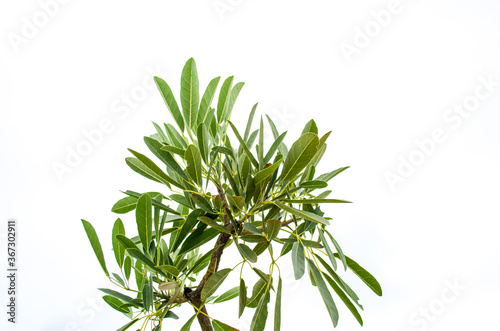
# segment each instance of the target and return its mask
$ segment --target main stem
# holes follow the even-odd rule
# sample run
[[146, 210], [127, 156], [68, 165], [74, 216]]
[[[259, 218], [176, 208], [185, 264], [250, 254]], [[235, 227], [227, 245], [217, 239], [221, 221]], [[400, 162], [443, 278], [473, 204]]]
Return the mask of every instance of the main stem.
[[[221, 256], [225, 247], [231, 236], [231, 235], [221, 232], [214, 247], [220, 247], [215, 250], [211, 257], [211, 259], [206, 273], [197, 288], [193, 292], [190, 288], [186, 288], [184, 295], [198, 310], [202, 311], [196, 315], [202, 330], [203, 331], [214, 331], [209, 317], [208, 316], [207, 310], [201, 299], [201, 293], [206, 282], [218, 269]], [[233, 234], [235, 230], [231, 223], [230, 218], [231, 213], [224, 190], [220, 184], [216, 184], [219, 196], [221, 200], [223, 208], [224, 222], [225, 227]]]

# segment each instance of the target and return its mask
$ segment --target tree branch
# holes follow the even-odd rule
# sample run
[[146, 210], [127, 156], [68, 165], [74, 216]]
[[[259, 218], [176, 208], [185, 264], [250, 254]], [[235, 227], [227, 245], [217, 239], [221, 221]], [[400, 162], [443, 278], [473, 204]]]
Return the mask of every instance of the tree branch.
[[[201, 293], [205, 284], [208, 280], [218, 269], [222, 253], [231, 236], [231, 235], [221, 232], [214, 247], [220, 246], [212, 255], [207, 271], [200, 283], [194, 291], [188, 288], [186, 288], [184, 295], [190, 302], [205, 314], [200, 313], [197, 315], [198, 321], [203, 331], [213, 331], [213, 328], [205, 306], [202, 307]], [[232, 217], [225, 193], [221, 185], [217, 185], [217, 189], [222, 202], [225, 227], [234, 235], [235, 230], [231, 222], [231, 217]], [[239, 221], [235, 225], [240, 226]]]

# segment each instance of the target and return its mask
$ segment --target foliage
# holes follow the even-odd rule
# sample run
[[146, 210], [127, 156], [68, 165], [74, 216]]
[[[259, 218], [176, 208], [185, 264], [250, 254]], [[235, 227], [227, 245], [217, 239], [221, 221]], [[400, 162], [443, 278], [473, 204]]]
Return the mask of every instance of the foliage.
[[[320, 207], [325, 204], [349, 202], [329, 197], [331, 190], [317, 192], [327, 187], [329, 181], [349, 167], [345, 167], [317, 176], [315, 170], [325, 151], [329, 132], [319, 137], [316, 123], [312, 120], [306, 124], [301, 136], [288, 148], [283, 140], [287, 132], [279, 133], [271, 119], [266, 117], [275, 140], [266, 151], [264, 145], [264, 122], [261, 117], [259, 128], [252, 132], [252, 124], [257, 105], [252, 108], [243, 136], [230, 120], [234, 105], [243, 83], [233, 84], [233, 77], [227, 78], [220, 87], [216, 108], [211, 108], [221, 77], [211, 80], [201, 98], [195, 60], [189, 59], [181, 73], [180, 108], [168, 84], [160, 78], [155, 77], [156, 84], [176, 124], [155, 125], [156, 133], [144, 139], [146, 146], [158, 160], [154, 162], [145, 154], [132, 150], [126, 161], [130, 168], [143, 176], [166, 186], [165, 192], [124, 192], [126, 196], [113, 206], [112, 211], [118, 214], [135, 213], [137, 236], [127, 236], [123, 222], [118, 217], [112, 229], [112, 246], [120, 274], [109, 273], [97, 234], [89, 222], [81, 220], [102, 269], [111, 282], [128, 294], [110, 289], [99, 289], [106, 295], [102, 298], [113, 308], [131, 318], [130, 322], [118, 330], [125, 330], [137, 323], [141, 330], [160, 330], [168, 318], [178, 318], [175, 312], [183, 305], [191, 305], [196, 311], [180, 330], [189, 330], [196, 317], [203, 330], [236, 330], [209, 315], [206, 306], [238, 298], [239, 316], [247, 309], [255, 309], [250, 330], [264, 330], [272, 293], [274, 298], [274, 330], [280, 330], [281, 318], [282, 279], [278, 262], [286, 257], [292, 262], [295, 279], [299, 279], [307, 273], [321, 295], [334, 327], [338, 322], [338, 313], [332, 292], [344, 303], [361, 325], [359, 297], [337, 274], [338, 265], [350, 269], [378, 295], [382, 295], [381, 287], [373, 276], [344, 254], [328, 228], [331, 219], [325, 216]], [[218, 269], [221, 256], [225, 249], [237, 250], [241, 258], [232, 268]], [[269, 254], [270, 262], [267, 273], [257, 268], [256, 263], [264, 253]], [[251, 289], [247, 289], [249, 273], [256, 273], [258, 280]], [[226, 282], [231, 282], [231, 289], [223, 293], [217, 289]], [[239, 282], [232, 282], [231, 274], [239, 275]]]

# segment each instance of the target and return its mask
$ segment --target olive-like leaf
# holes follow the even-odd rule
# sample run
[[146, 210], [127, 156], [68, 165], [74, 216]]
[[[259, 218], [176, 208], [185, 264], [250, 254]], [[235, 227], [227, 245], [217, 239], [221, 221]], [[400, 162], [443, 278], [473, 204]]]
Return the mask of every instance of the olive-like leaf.
[[218, 271], [211, 276], [210, 277], [205, 284], [201, 293], [201, 297], [202, 301], [204, 301], [214, 293], [224, 281], [228, 275], [231, 271], [231, 269], [230, 268], [226, 268]]
[[125, 255], [125, 249], [119, 242], [117, 238], [116, 240], [116, 235], [125, 235], [125, 231], [123, 223], [119, 217], [115, 222], [112, 231], [112, 245], [116, 260], [121, 269], [123, 266]]
[[82, 223], [87, 235], [96, 256], [103, 270], [109, 278], [109, 274], [107, 269], [106, 266], [103, 253], [102, 248], [97, 235], [93, 226], [88, 222], [82, 219]]
[[319, 140], [318, 136], [313, 133], [306, 133], [299, 138], [291, 147], [288, 153], [284, 163], [281, 177], [283, 181], [291, 180], [303, 170], [316, 153], [318, 148]]
[[199, 106], [199, 84], [197, 71], [195, 62], [193, 58], [190, 58], [185, 65], [182, 71], [181, 78], [181, 91], [180, 95], [183, 112], [184, 119], [187, 129], [195, 129], [197, 118]]

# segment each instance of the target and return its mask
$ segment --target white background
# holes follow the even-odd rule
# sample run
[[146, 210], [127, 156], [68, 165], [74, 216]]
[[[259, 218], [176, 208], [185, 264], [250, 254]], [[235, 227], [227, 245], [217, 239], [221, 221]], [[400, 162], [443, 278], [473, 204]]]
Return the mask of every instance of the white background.
[[[124, 162], [128, 148], [146, 152], [142, 137], [153, 132], [152, 122], [173, 122], [156, 89], [143, 89], [152, 83], [151, 73], [164, 77], [178, 94], [181, 68], [190, 56], [196, 59], [202, 90], [212, 77], [235, 75], [235, 80], [246, 82], [233, 112], [234, 121], [242, 131], [252, 104], [259, 102], [258, 114], [270, 114], [281, 131], [288, 130], [287, 142], [291, 145], [309, 119], [316, 119], [321, 133], [333, 130], [319, 173], [350, 165], [350, 169], [330, 182], [334, 198], [352, 200], [353, 204], [325, 208], [334, 221], [331, 228], [346, 253], [379, 278], [385, 294], [380, 299], [348, 272], [345, 276], [364, 304], [364, 331], [497, 329], [500, 245], [498, 240], [499, 130], [500, 86], [493, 87], [490, 95], [474, 105], [476, 88], [485, 94], [479, 77], [500, 83], [499, 2], [494, 0], [462, 1], [401, 0], [395, 8], [387, 1], [212, 1], [67, 1], [49, 9], [53, 16], [45, 15], [40, 2], [36, 1], [0, 2], [0, 198], [1, 266], [6, 269], [5, 236], [7, 219], [18, 219], [19, 271], [18, 324], [6, 323], [6, 277], [0, 277], [0, 330], [115, 330], [128, 320], [103, 304], [96, 288], [109, 286], [84, 233], [81, 217], [93, 223], [102, 241], [110, 270], [114, 264], [110, 244], [111, 228], [116, 216], [109, 211], [124, 190], [148, 191], [158, 187], [130, 170]], [[284, 275], [283, 330], [332, 330], [331, 323], [317, 290], [306, 277], [295, 283], [290, 272], [290, 259], [285, 257], [281, 264]], [[87, 139], [84, 133], [94, 130], [107, 118], [113, 127], [72, 170], [57, 177], [53, 164], [65, 164], [69, 152]], [[241, 330], [248, 330], [251, 309], [238, 321], [236, 300], [208, 310], [211, 315]], [[362, 330], [338, 299], [340, 314], [339, 330]], [[187, 305], [177, 311], [182, 320], [170, 322], [168, 330], [177, 330], [193, 312]], [[448, 110], [466, 100], [475, 107], [461, 118]], [[394, 9], [390, 18], [383, 16], [383, 27], [372, 15], [388, 8]], [[134, 232], [133, 214], [123, 217], [128, 233]], [[430, 144], [434, 129], [442, 133], [446, 139]], [[135, 92], [137, 101], [127, 107], [123, 100]], [[416, 142], [426, 141], [427, 155], [420, 150]], [[363, 39], [359, 31], [368, 28], [371, 35]], [[345, 54], [346, 47], [356, 47], [356, 53]], [[401, 176], [390, 185], [386, 176]], [[449, 283], [457, 283], [459, 288], [448, 292]], [[411, 170], [400, 164], [409, 159]], [[272, 308], [268, 328], [272, 329]]]

